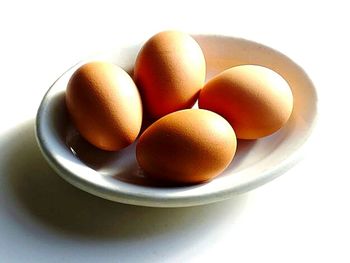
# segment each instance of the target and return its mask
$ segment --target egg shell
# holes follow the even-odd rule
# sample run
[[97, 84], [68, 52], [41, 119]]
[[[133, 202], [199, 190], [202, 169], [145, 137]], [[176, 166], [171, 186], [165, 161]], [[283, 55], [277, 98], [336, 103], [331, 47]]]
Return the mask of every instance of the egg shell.
[[140, 130], [142, 119], [142, 107], [141, 98], [137, 88], [131, 77], [121, 68], [111, 63], [95, 61], [83, 65], [77, 69], [70, 79], [66, 91], [66, 104], [73, 123], [79, 132], [88, 142], [101, 149], [111, 151], [117, 151], [131, 144], [136, 138]]
[[134, 69], [134, 79], [141, 93], [145, 111], [151, 118], [156, 119], [175, 111], [192, 107], [198, 98], [199, 92], [204, 85], [206, 72], [206, 65], [203, 53], [199, 45], [190, 35], [176, 31], [163, 31], [153, 36], [144, 44], [137, 57]]
[[237, 144], [235, 134], [229, 123], [223, 118], [214, 112], [198, 109], [188, 109], [175, 112], [165, 116], [158, 120], [148, 127], [140, 137], [136, 147], [136, 154], [138, 163], [148, 177], [165, 182], [176, 184], [191, 184], [198, 183], [210, 180], [221, 173], [230, 163], [234, 156]]
[[254, 65], [240, 65], [226, 70], [214, 77], [205, 85], [200, 94], [199, 101], [199, 107], [205, 109], [213, 111], [224, 117], [232, 126], [236, 132], [237, 138], [244, 139], [257, 139], [271, 134], [275, 132], [285, 125], [291, 115], [293, 107], [293, 97], [292, 92], [287, 82], [277, 73], [265, 67]]

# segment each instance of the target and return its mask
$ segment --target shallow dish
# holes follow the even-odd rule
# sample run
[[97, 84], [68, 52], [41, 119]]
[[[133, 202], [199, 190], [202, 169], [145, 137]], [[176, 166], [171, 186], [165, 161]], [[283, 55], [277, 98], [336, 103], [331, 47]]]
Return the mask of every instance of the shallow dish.
[[65, 102], [65, 91], [68, 80], [74, 71], [81, 65], [90, 60], [101, 59], [110, 61], [121, 66], [131, 73], [136, 56], [143, 43], [130, 47], [117, 47], [114, 51], [95, 58], [83, 61], [69, 69], [53, 84], [45, 95], [39, 108], [36, 121], [36, 134], [38, 143], [43, 154], [52, 167], [66, 180], [77, 187], [90, 193], [107, 199], [119, 202], [138, 205], [160, 207], [178, 207], [204, 204], [226, 199], [236, 194], [242, 193], [255, 188], [271, 180], [284, 173], [298, 159], [301, 148], [311, 133], [315, 121], [317, 101], [316, 91], [311, 81], [303, 69], [286, 56], [273, 49], [258, 43], [243, 39], [225, 36], [205, 35], [193, 35], [204, 51], [207, 63], [207, 79], [223, 70], [236, 65], [247, 64], [263, 65], [277, 72], [285, 78], [292, 88], [294, 99], [294, 107], [292, 115], [286, 126], [274, 134], [262, 139], [251, 141], [239, 141], [236, 156], [228, 168], [220, 175], [212, 181], [198, 185], [179, 187], [172, 187], [161, 185], [144, 178], [135, 158], [135, 144], [119, 152], [111, 153], [98, 150], [84, 141], [79, 135], [71, 124], [66, 111]]

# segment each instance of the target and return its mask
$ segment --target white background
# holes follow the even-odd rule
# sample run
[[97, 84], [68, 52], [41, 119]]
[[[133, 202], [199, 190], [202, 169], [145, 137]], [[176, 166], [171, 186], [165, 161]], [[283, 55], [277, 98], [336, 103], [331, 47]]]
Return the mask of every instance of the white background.
[[[350, 21], [349, 8], [345, 1], [206, 1], [120, 1], [32, 1], [0, 1], [0, 262], [350, 262], [350, 157], [349, 151], [350, 75]], [[112, 48], [115, 42], [135, 43], [165, 29], [177, 29], [192, 33], [206, 32], [247, 38], [268, 45], [285, 53], [305, 69], [315, 84], [319, 99], [319, 122], [307, 146], [303, 160], [282, 176], [267, 185], [227, 201], [199, 207], [175, 209], [161, 209], [130, 206], [109, 202], [80, 191], [62, 180], [47, 166], [36, 145], [33, 129], [36, 110], [46, 90], [65, 69], [90, 54]]]

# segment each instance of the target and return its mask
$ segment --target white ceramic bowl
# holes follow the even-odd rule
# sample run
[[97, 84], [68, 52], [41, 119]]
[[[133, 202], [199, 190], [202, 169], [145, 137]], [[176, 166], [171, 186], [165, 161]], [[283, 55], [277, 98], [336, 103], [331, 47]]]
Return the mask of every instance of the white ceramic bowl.
[[[311, 133], [316, 117], [317, 96], [313, 84], [302, 68], [286, 56], [271, 48], [251, 41], [232, 37], [209, 35], [194, 35], [196, 39], [202, 48], [206, 58], [208, 70], [207, 74], [208, 78], [227, 68], [242, 64], [253, 64], [262, 65], [272, 69], [284, 77], [289, 83], [294, 95], [294, 109], [291, 117], [286, 126], [271, 136], [253, 141], [239, 141], [237, 153], [233, 161], [226, 171], [210, 182], [193, 186], [173, 187], [162, 186], [150, 181], [143, 177], [135, 158], [135, 144], [119, 152], [111, 153], [99, 150], [86, 143], [79, 135], [71, 124], [67, 115], [64, 99], [67, 82], [74, 71], [87, 60], [82, 62], [69, 69], [53, 84], [44, 97], [37, 114], [36, 133], [39, 145], [45, 157], [52, 167], [67, 181], [79, 188], [100, 197], [119, 202], [138, 205], [160, 207], [177, 207], [204, 204], [226, 199], [236, 194], [242, 193], [257, 187], [271, 180], [284, 173], [298, 158], [301, 148]], [[131, 73], [137, 53], [142, 44], [129, 47], [118, 47], [113, 51], [97, 58], [110, 61], [121, 66]]]

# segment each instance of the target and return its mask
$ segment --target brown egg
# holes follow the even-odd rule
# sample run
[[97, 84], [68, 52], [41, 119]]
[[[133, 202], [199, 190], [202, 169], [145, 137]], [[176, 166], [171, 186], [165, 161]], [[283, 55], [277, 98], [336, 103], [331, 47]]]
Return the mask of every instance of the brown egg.
[[195, 40], [190, 36], [184, 33], [175, 31], [165, 31], [155, 35], [146, 42], [139, 53], [136, 60], [134, 71], [134, 79], [140, 91], [142, 98], [145, 110], [151, 118], [159, 118], [167, 114], [175, 111], [192, 107], [198, 98], [199, 92], [204, 84], [206, 71], [205, 59], [201, 49]]
[[277, 73], [265, 67], [253, 65], [242, 65], [224, 71], [209, 81], [202, 90], [199, 99], [199, 107], [205, 109], [213, 111], [224, 117], [232, 126], [236, 132], [237, 138], [244, 139], [255, 139], [269, 135], [280, 129], [288, 120], [292, 112], [293, 106], [293, 96], [290, 88], [287, 82]]
[[142, 108], [141, 99], [138, 90], [131, 77], [122, 69], [114, 64], [103, 62], [90, 62], [80, 67], [72, 76], [68, 84], [66, 92], [66, 104], [72, 120], [79, 133], [88, 141], [92, 144], [101, 149], [111, 151], [119, 150], [131, 144], [136, 138], [140, 130], [142, 119]]
[[229, 164], [233, 158], [236, 150], [236, 139], [234, 131], [228, 122], [216, 113], [210, 111], [198, 109], [188, 109], [175, 112], [165, 116], [160, 119], [147, 128], [145, 132], [140, 136], [136, 149], [137, 160], [140, 166], [148, 177], [163, 181], [178, 184], [192, 184], [207, 181], [220, 174]]

